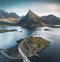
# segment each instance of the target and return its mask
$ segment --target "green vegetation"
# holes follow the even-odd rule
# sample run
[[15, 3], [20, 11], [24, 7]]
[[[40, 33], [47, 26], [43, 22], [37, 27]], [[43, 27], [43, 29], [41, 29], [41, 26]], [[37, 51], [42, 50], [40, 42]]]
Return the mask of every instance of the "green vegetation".
[[0, 33], [8, 32], [13, 31], [18, 31], [16, 30], [0, 30]]
[[31, 37], [29, 38], [28, 38], [26, 42], [23, 43], [22, 47], [22, 51], [29, 57], [30, 57], [36, 54], [36, 52], [40, 51], [47, 46], [48, 46], [48, 43], [50, 43], [46, 40], [40, 37]]

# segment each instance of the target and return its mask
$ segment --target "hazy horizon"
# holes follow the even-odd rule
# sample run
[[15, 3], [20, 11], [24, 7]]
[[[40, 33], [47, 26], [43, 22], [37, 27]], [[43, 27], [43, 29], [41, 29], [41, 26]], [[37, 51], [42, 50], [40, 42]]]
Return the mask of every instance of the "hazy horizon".
[[58, 17], [60, 17], [60, 1], [58, 0], [0, 0], [0, 10], [4, 10], [8, 12], [15, 12], [16, 13], [20, 16], [26, 15], [29, 10], [30, 9], [39, 16], [42, 16], [52, 14]]

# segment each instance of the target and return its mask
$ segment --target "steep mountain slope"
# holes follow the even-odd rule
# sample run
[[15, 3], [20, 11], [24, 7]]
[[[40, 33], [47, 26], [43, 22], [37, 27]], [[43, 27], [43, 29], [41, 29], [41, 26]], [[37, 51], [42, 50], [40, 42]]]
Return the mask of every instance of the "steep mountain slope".
[[16, 21], [20, 20], [20, 17], [15, 13], [10, 13], [3, 11], [5, 10], [0, 10], [0, 21], [13, 23], [18, 22]]
[[29, 10], [26, 16], [19, 21], [18, 25], [24, 26], [25, 27], [34, 28], [38, 26], [44, 26], [44, 23], [40, 22], [42, 21], [42, 19], [30, 10]]
[[9, 14], [12, 18], [19, 19], [20, 18], [16, 13], [12, 12]]
[[57, 17], [51, 14], [47, 16], [44, 16], [40, 17], [44, 20], [41, 21], [44, 22], [46, 24], [54, 24], [59, 25], [60, 23], [60, 18]]

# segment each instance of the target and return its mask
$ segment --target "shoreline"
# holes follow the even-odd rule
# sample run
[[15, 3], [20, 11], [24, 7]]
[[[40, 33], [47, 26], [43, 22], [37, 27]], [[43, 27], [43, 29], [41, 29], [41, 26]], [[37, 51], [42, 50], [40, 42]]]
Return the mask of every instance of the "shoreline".
[[[26, 42], [26, 40], [34, 35], [34, 34], [38, 29], [37, 30], [38, 26], [34, 32], [31, 33], [33, 34], [30, 34], [27, 38], [23, 39], [21, 43], [18, 44], [18, 51], [20, 56], [21, 54], [23, 61], [25, 61], [30, 62], [27, 56], [26, 57], [26, 53], [25, 55], [23, 51], [22, 51], [20, 46], [22, 46], [20, 45], [24, 43], [22, 42]], [[38, 50], [37, 49], [35, 53], [40, 50], [40, 47]], [[40, 37], [42, 39], [45, 41], [47, 41], [47, 40]], [[34, 55], [33, 53], [32, 57]], [[12, 46], [11, 48], [13, 48]], [[15, 48], [15, 47], [14, 46], [14, 48]], [[43, 48], [44, 48], [44, 47], [43, 46]], [[41, 49], [42, 49], [42, 48], [41, 47]]]
[[[23, 52], [25, 53], [25, 51], [28, 51], [29, 49], [28, 47], [29, 47], [34, 49], [32, 49], [32, 52], [29, 53], [28, 54], [27, 56], [30, 56], [30, 57], [35, 55], [38, 51], [40, 51], [46, 48], [49, 46], [49, 42], [47, 40], [40, 37], [31, 37], [34, 38], [35, 40], [40, 38], [40, 40], [42, 40], [44, 42], [39, 45], [42, 45], [41, 47], [39, 47], [37, 45], [36, 50], [35, 50], [35, 47], [33, 47], [27, 42], [27, 44], [26, 43], [24, 44], [24, 43], [22, 44], [23, 46], [21, 46]], [[47, 42], [47, 44], [45, 46], [43, 44]], [[27, 47], [28, 49], [26, 49]], [[34, 51], [34, 53], [32, 53]], [[36, 41], [38, 43], [38, 42]], [[24, 46], [24, 45], [26, 45]], [[27, 44], [28, 44], [28, 45]], [[30, 45], [30, 46], [29, 45]], [[25, 47], [26, 46], [26, 47]], [[23, 48], [22, 47], [23, 47]], [[38, 47], [38, 48], [37, 47]], [[35, 50], [35, 51], [34, 50]], [[32, 53], [32, 54], [31, 53]], [[25, 55], [26, 55], [26, 54]]]

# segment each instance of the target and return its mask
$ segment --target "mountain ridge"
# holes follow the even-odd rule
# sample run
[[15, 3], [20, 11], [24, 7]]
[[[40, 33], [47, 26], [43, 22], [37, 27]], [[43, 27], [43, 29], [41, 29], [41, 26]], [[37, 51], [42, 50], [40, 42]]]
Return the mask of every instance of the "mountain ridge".
[[34, 12], [29, 9], [28, 13], [24, 16], [21, 17], [16, 14], [15, 12], [11, 12], [9, 13], [3, 10], [0, 10], [0, 24], [10, 24], [15, 25], [13, 24], [25, 27], [35, 28], [35, 27], [39, 26], [52, 25], [60, 25], [60, 18], [56, 17], [55, 15], [51, 14], [47, 16], [42, 16], [40, 17], [34, 13]]
[[19, 25], [26, 27], [33, 28], [34, 27], [41, 26], [45, 25], [41, 22], [42, 19], [33, 12], [30, 10], [29, 10], [27, 14], [25, 15], [27, 16], [23, 16], [25, 17], [21, 19], [18, 24]]
[[20, 20], [20, 18], [17, 14], [12, 12], [10, 13], [7, 12], [3, 10], [0, 10], [0, 21], [8, 22], [13, 23], [18, 21], [16, 20]]
[[44, 20], [41, 22], [44, 22], [46, 24], [50, 24], [54, 25], [52, 24], [56, 25], [60, 25], [60, 18], [59, 18], [52, 14], [51, 14], [47, 16], [44, 16], [40, 17]]

